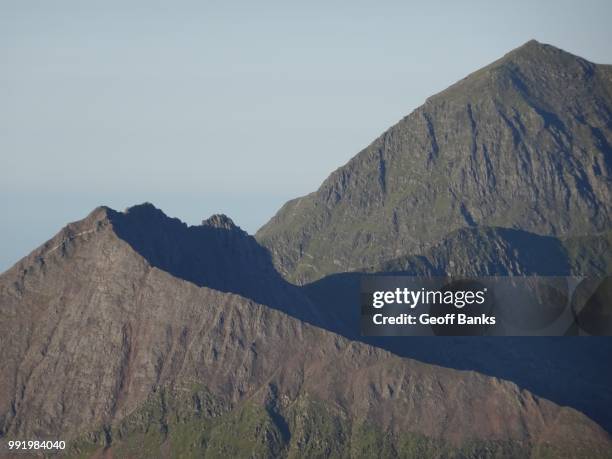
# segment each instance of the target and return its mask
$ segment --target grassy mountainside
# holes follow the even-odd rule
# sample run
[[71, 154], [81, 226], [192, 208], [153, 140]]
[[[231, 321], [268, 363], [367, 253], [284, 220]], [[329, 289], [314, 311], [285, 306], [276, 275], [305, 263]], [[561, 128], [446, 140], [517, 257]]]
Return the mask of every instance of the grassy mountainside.
[[[383, 429], [365, 419], [353, 419], [341, 409], [302, 394], [284, 408], [264, 406], [248, 401], [232, 410], [225, 410], [202, 388], [194, 388], [179, 392], [162, 389], [153, 395], [137, 410], [115, 425], [85, 435], [72, 444], [66, 457], [85, 458], [98, 454], [116, 457], [147, 458], [164, 458], [170, 456], [180, 458], [270, 457], [287, 458], [318, 457], [353, 458], [397, 458], [481, 458], [485, 457], [508, 458], [525, 457], [540, 458], [557, 457], [608, 457], [610, 452], [592, 446], [590, 440], [585, 440], [570, 451], [558, 446], [558, 439], [553, 435], [534, 441], [495, 439], [476, 439], [458, 444], [450, 440], [408, 432], [399, 433]], [[575, 413], [565, 412], [562, 417], [575, 428]]]

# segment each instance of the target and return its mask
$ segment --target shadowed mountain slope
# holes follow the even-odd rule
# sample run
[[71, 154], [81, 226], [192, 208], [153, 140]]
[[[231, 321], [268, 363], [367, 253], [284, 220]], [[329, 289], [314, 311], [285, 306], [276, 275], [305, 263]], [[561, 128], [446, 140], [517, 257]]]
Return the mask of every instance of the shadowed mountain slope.
[[580, 236], [611, 230], [612, 194], [612, 67], [592, 63], [551, 46], [530, 41], [492, 64], [472, 74], [428, 100], [328, 177], [316, 192], [289, 202], [256, 234], [257, 239], [270, 250], [278, 270], [289, 280], [305, 284], [331, 273], [358, 270], [407, 255], [420, 255], [453, 230], [481, 225], [525, 230], [533, 233], [558, 237]]
[[284, 280], [274, 268], [268, 251], [258, 244], [256, 240], [238, 227], [226, 215], [214, 215], [197, 226], [189, 226], [175, 218], [170, 218], [150, 203], [130, 207], [124, 212], [117, 212], [111, 209], [103, 209], [117, 234], [153, 266], [194, 284], [223, 292], [235, 293], [261, 304], [287, 312], [298, 318], [312, 322], [318, 313], [298, 288]]
[[477, 338], [463, 337], [408, 338], [402, 337], [360, 337], [360, 284], [362, 276], [376, 273], [399, 274], [414, 276], [445, 276], [466, 277], [520, 275], [571, 276], [606, 276], [612, 266], [612, 253], [609, 233], [591, 237], [563, 240], [516, 230], [477, 227], [461, 229], [450, 234], [421, 255], [402, 257], [360, 272], [334, 274], [304, 286], [304, 290], [321, 310], [330, 316], [324, 321], [334, 325], [330, 329], [351, 339], [359, 340], [391, 351], [399, 355], [452, 368], [472, 370], [510, 380], [531, 391], [561, 404], [572, 406], [588, 414], [608, 430], [612, 432], [612, 369], [607, 363], [612, 355], [612, 339], [608, 337], [481, 337]]
[[[131, 213], [155, 209], [135, 208], [122, 215], [101, 207], [83, 220], [72, 224], [0, 277], [0, 437], [5, 438], [61, 437], [69, 440], [71, 454], [92, 455], [103, 452], [121, 457], [165, 457], [174, 445], [190, 456], [247, 456], [253, 454], [283, 456], [326, 455], [343, 451], [359, 457], [378, 450], [387, 456], [404, 455], [483, 457], [495, 455], [559, 455], [605, 457], [612, 447], [609, 435], [581, 413], [533, 396], [511, 383], [470, 372], [461, 372], [403, 359], [382, 350], [351, 341], [236, 294], [209, 288], [204, 273], [197, 286], [154, 266], [121, 237]], [[175, 244], [138, 217], [141, 227], [128, 230], [143, 243], [141, 250], [170, 250]], [[239, 271], [224, 272], [224, 250], [207, 252], [211, 264], [219, 263], [218, 280]], [[227, 225], [234, 235], [210, 236], [207, 231], [198, 232], [198, 238], [235, 238], [238, 230]], [[148, 240], [142, 234], [150, 230], [155, 236]], [[257, 267], [262, 262], [248, 258]]]
[[425, 276], [497, 276], [520, 275], [561, 276], [604, 276], [612, 271], [612, 231], [594, 235], [563, 239], [535, 234], [524, 231], [504, 228], [472, 227], [453, 231], [435, 244], [421, 255], [407, 255], [384, 262], [377, 266], [366, 268], [366, 272], [404, 272], [410, 275]]

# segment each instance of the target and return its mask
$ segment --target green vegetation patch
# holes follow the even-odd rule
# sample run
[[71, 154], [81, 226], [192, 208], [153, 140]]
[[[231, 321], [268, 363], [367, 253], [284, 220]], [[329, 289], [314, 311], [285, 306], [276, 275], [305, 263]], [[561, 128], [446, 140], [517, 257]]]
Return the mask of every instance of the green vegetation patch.
[[[68, 455], [77, 458], [91, 457], [95, 453], [109, 447], [116, 458], [280, 458], [472, 458], [558, 457], [560, 450], [549, 445], [533, 445], [516, 441], [493, 441], [471, 440], [457, 446], [439, 438], [432, 438], [413, 432], [396, 433], [384, 430], [365, 419], [353, 420], [344, 410], [304, 394], [280, 409], [276, 402], [271, 409], [249, 400], [231, 409], [227, 403], [213, 396], [204, 388], [196, 386], [190, 389], [157, 391], [141, 407], [118, 424], [104, 428], [72, 442]], [[575, 451], [580, 457], [588, 457], [588, 451]]]

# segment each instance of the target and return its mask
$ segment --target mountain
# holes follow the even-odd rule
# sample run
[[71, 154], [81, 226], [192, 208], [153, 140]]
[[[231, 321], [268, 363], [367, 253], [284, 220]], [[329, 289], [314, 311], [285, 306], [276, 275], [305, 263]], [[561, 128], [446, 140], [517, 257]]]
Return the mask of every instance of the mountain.
[[403, 257], [423, 255], [453, 231], [477, 227], [504, 228], [559, 238], [575, 238], [610, 231], [612, 211], [612, 66], [595, 64], [548, 45], [531, 41], [429, 99], [327, 178], [316, 192], [288, 202], [256, 235], [257, 240], [270, 249], [277, 269], [290, 281], [301, 284], [311, 282], [332, 273], [361, 270]]
[[423, 276], [495, 276], [518, 275], [563, 276], [604, 276], [612, 271], [612, 231], [593, 235], [560, 239], [555, 237], [538, 235], [524, 231], [505, 228], [481, 227], [470, 227], [453, 231], [419, 255], [407, 255], [386, 261], [377, 266], [365, 268], [369, 272], [400, 272]]
[[[380, 347], [399, 355], [451, 368], [476, 371], [512, 381], [536, 394], [575, 408], [587, 414], [608, 430], [612, 432], [612, 369], [608, 364], [612, 351], [612, 339], [606, 336], [584, 338], [568, 336], [562, 337], [481, 337], [477, 339], [466, 337], [407, 338], [399, 337], [369, 337], [360, 335], [361, 317], [359, 292], [362, 277], [374, 274], [392, 274], [414, 276], [444, 276], [467, 277], [492, 276], [571, 276], [580, 281], [576, 291], [584, 290], [589, 297], [601, 283], [601, 278], [612, 272], [612, 232], [564, 239], [504, 228], [470, 227], [453, 231], [420, 255], [407, 255], [355, 272], [333, 274], [304, 286], [304, 290], [325, 317], [326, 328], [346, 337]], [[603, 336], [610, 333], [610, 326], [601, 324], [596, 327]]]
[[[502, 338], [438, 337], [434, 338], [364, 337], [359, 335], [359, 278], [376, 272], [421, 275], [532, 275], [589, 276], [576, 287], [578, 320], [598, 329], [609, 327], [610, 268], [612, 264], [611, 191], [612, 67], [594, 64], [550, 46], [531, 41], [431, 98], [334, 173], [314, 193], [286, 204], [253, 238], [221, 214], [190, 227], [147, 203], [119, 212], [101, 206], [84, 219], [70, 225], [0, 276], [0, 456], [8, 456], [7, 439], [64, 439], [70, 457], [612, 457], [612, 370], [609, 365], [612, 343], [610, 337]], [[608, 322], [592, 323], [603, 314]]]
[[267, 250], [258, 244], [256, 240], [238, 227], [226, 215], [214, 215], [197, 226], [189, 226], [177, 219], [169, 217], [149, 203], [132, 207], [125, 213], [116, 212], [111, 209], [103, 209], [118, 236], [144, 257], [151, 265], [189, 282], [223, 292], [235, 293], [261, 304], [288, 312], [302, 319], [312, 321], [317, 314], [315, 308], [297, 288], [284, 280], [275, 269]]
[[[100, 207], [83, 220], [71, 224], [0, 277], [0, 438], [66, 439], [69, 449], [65, 455], [77, 457], [236, 457], [373, 456], [477, 457], [498, 456], [607, 457], [612, 449], [611, 436], [582, 413], [535, 396], [512, 383], [472, 372], [452, 370], [399, 357], [384, 350], [344, 338], [291, 315], [294, 305], [309, 305], [300, 289], [291, 289], [266, 268], [271, 261], [250, 237], [222, 216], [216, 216], [193, 228], [167, 217], [149, 204], [118, 212]], [[286, 312], [257, 302], [257, 296], [288, 303]], [[260, 282], [259, 294], [250, 289]]]

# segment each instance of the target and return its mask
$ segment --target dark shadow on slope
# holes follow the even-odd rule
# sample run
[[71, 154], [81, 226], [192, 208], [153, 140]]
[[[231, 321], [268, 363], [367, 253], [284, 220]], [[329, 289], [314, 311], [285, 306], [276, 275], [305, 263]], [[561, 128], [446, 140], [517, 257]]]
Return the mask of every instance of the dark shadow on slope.
[[553, 401], [558, 404], [570, 406], [586, 414], [607, 430], [612, 433], [612, 368], [609, 364], [612, 353], [612, 337], [399, 337], [360, 337], [360, 303], [359, 292], [362, 273], [343, 273], [329, 276], [305, 287], [313, 302], [328, 312], [334, 325], [331, 330], [346, 337], [385, 349], [398, 355], [441, 366], [462, 370], [471, 370], [511, 381], [535, 394]]
[[565, 248], [557, 238], [539, 235], [515, 229], [490, 227], [473, 227], [458, 230], [450, 234], [423, 255], [419, 256], [408, 255], [386, 262], [379, 266], [369, 268], [369, 272], [407, 272], [411, 275], [430, 276], [460, 275], [464, 276], [531, 275], [551, 276], [556, 275], [570, 275], [571, 268]]
[[331, 275], [303, 287], [314, 303], [329, 316], [328, 322], [333, 324], [332, 330], [347, 337], [380, 347], [402, 356], [425, 362], [461, 370], [471, 370], [512, 381], [521, 387], [561, 405], [571, 406], [583, 412], [612, 433], [612, 368], [609, 364], [612, 353], [612, 337], [360, 337], [360, 281], [363, 276], [374, 273], [397, 274], [420, 276], [492, 276], [525, 275], [562, 276], [571, 275], [572, 260], [559, 240], [522, 231], [502, 228], [466, 228], [452, 233], [422, 256], [407, 256], [396, 259], [362, 273], [344, 273]]
[[[197, 285], [240, 295], [289, 314], [296, 318], [352, 339], [383, 348], [402, 356], [450, 368], [475, 371], [513, 381], [520, 386], [562, 405], [569, 405], [585, 413], [612, 432], [612, 370], [609, 365], [612, 348], [612, 338], [527, 338], [445, 337], [425, 338], [403, 337], [369, 338], [359, 336], [359, 292], [360, 272], [332, 275], [301, 288], [288, 283], [274, 269], [268, 251], [224, 216], [213, 216], [200, 226], [188, 226], [177, 219], [171, 219], [150, 204], [130, 208], [126, 213], [108, 212], [117, 235], [127, 242], [153, 266]], [[414, 275], [445, 275], [450, 261], [455, 260], [455, 268], [465, 275], [544, 274], [566, 275], [569, 270], [568, 264], [556, 240], [512, 230], [469, 228], [452, 235], [425, 255], [417, 257], [406, 257], [390, 262], [386, 268]], [[473, 260], [466, 264], [459, 263], [460, 259]]]
[[274, 268], [268, 251], [258, 244], [256, 240], [234, 224], [231, 219], [223, 215], [215, 215], [206, 220], [199, 226], [189, 226], [175, 218], [170, 218], [151, 204], [146, 203], [132, 207], [122, 213], [109, 210], [108, 214], [116, 234], [148, 261], [151, 265], [198, 286], [240, 295], [256, 302], [285, 312], [305, 321], [312, 322], [316, 314], [299, 288], [285, 281]]

